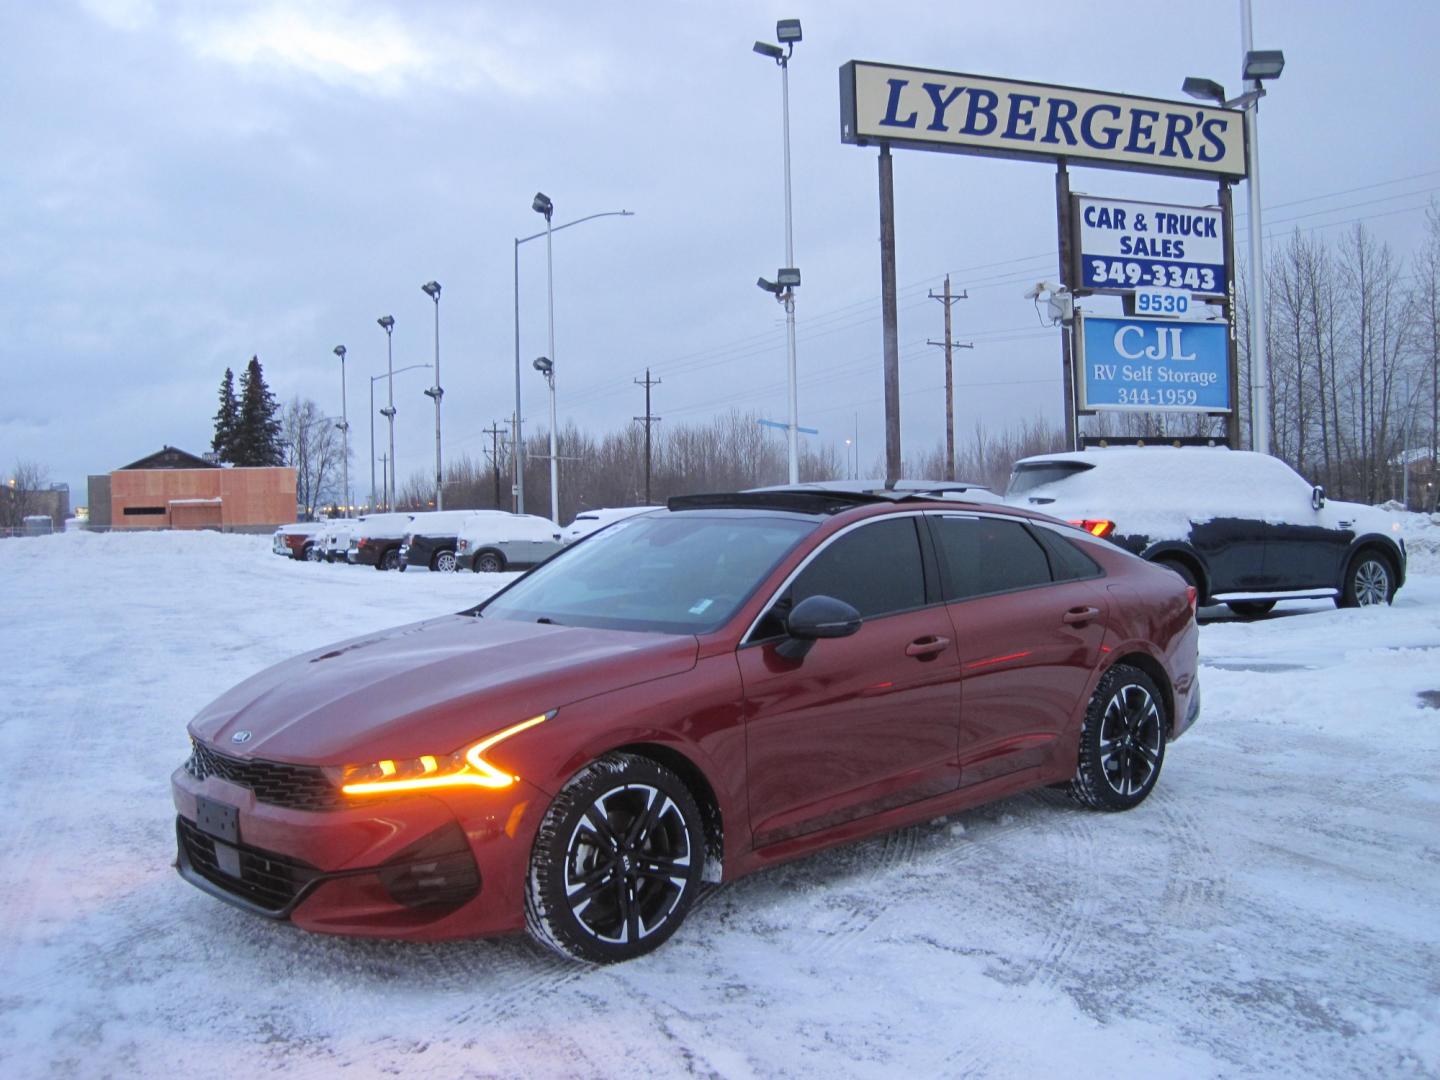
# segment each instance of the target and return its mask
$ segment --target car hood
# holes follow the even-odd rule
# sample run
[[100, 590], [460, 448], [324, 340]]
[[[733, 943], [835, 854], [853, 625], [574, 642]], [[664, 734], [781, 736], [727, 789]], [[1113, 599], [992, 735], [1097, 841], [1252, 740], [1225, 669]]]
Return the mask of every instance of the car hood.
[[390, 629], [303, 654], [251, 676], [206, 707], [189, 725], [191, 735], [234, 756], [313, 765], [331, 765], [449, 753], [498, 730], [581, 699], [687, 671], [695, 666], [699, 642], [692, 636], [602, 630], [454, 615]]

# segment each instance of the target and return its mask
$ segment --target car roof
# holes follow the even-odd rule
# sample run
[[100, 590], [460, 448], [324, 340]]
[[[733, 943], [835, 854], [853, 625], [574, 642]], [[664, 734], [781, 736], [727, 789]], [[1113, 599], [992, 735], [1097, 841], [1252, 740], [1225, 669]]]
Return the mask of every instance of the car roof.
[[[853, 491], [803, 486], [793, 488], [774, 488], [678, 496], [668, 499], [667, 508], [672, 511], [721, 510], [781, 511], [818, 517], [829, 516], [865, 507], [878, 507], [912, 503], [953, 510], [967, 501], [952, 494], [933, 494], [917, 491], [883, 490]], [[986, 498], [973, 500], [973, 506], [986, 509], [1006, 509], [992, 493], [984, 491]]]

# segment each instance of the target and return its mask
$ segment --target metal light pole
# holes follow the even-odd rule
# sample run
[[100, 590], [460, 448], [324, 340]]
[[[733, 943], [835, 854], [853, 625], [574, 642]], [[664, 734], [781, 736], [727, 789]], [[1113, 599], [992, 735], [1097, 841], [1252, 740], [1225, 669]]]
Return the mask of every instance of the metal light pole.
[[[802, 39], [801, 24], [797, 18], [777, 21], [777, 39], [787, 47], [784, 51], [777, 46], [757, 41], [753, 48], [756, 53], [774, 59], [782, 71], [782, 105], [786, 249], [786, 269], [795, 269], [793, 237], [788, 80], [788, 61], [793, 54], [794, 45]], [[776, 294], [785, 307], [787, 328], [789, 418], [788, 441], [788, 465], [789, 483], [798, 484], [798, 405], [794, 287]]]
[[532, 205], [533, 209], [544, 216], [546, 223], [547, 289], [549, 359], [546, 375], [550, 391], [550, 490], [551, 516], [558, 527], [560, 520], [558, 493], [558, 455], [556, 425], [554, 357], [555, 358], [552, 229], [553, 203], [544, 193], [537, 193]]
[[[374, 424], [373, 419], [377, 412], [374, 406], [374, 385], [381, 380], [393, 380], [393, 376], [411, 370], [432, 368], [431, 364], [417, 363], [388, 371], [384, 374], [369, 377], [370, 381], [370, 445], [372, 490], [369, 512], [374, 512], [376, 508], [374, 436]], [[385, 487], [390, 487], [393, 476], [388, 469], [386, 473]], [[388, 411], [382, 408], [377, 413], [390, 417], [393, 423], [393, 410]], [[388, 460], [393, 463], [393, 451]]]
[[345, 358], [347, 351], [345, 345], [337, 345], [332, 351], [340, 358], [342, 370], [342, 420], [337, 426], [342, 432], [342, 464], [345, 510], [344, 516], [348, 517], [351, 511], [351, 497], [348, 470], [349, 453], [348, 448], [348, 409], [346, 397]]
[[387, 511], [393, 510], [395, 445], [394, 440], [394, 419], [396, 413], [393, 396], [393, 332], [394, 320], [392, 316], [388, 315], [378, 318], [377, 323], [383, 328], [387, 336], [388, 406], [380, 412], [387, 417], [389, 428], [389, 457], [390, 467], [387, 471], [385, 507]]
[[435, 314], [435, 350], [434, 371], [435, 381], [432, 387], [423, 392], [434, 400], [435, 406], [436, 434], [436, 511], [443, 510], [443, 494], [441, 436], [441, 401], [443, 394], [440, 377], [439, 322], [439, 306], [441, 287], [439, 283], [433, 280], [421, 286], [422, 290], [434, 300]]
[[549, 386], [550, 398], [550, 439], [552, 519], [559, 525], [559, 521], [556, 478], [557, 451], [556, 426], [556, 400], [553, 363], [548, 357], [538, 357], [533, 364], [534, 368], [544, 376]]
[[[514, 344], [515, 408], [512, 429], [513, 454], [515, 473], [515, 508], [518, 513], [525, 513], [524, 492], [521, 380], [520, 324], [518, 296], [518, 252], [521, 244], [546, 236], [548, 249], [551, 234], [597, 218], [612, 216], [634, 216], [632, 211], [622, 210], [591, 214], [552, 228], [548, 214], [546, 230], [528, 236], [514, 239], [514, 268], [513, 287], [514, 309]], [[538, 209], [541, 198], [550, 201], [538, 192], [532, 207]], [[552, 310], [552, 336], [553, 340], [553, 314]]]

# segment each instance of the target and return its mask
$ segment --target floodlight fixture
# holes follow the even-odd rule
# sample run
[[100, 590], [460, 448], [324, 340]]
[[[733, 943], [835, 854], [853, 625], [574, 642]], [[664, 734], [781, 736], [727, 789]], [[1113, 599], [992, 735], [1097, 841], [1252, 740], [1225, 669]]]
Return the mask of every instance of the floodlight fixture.
[[1198, 77], [1187, 77], [1182, 84], [1182, 89], [1184, 93], [1196, 99], [1213, 101], [1217, 103], [1224, 103], [1226, 99], [1226, 94], [1223, 86], [1214, 80]]
[[553, 203], [551, 199], [542, 192], [537, 192], [532, 202], [532, 209], [536, 212], [542, 214], [549, 223], [553, 214]]
[[777, 39], [783, 44], [792, 45], [801, 41], [802, 37], [801, 23], [799, 19], [783, 19], [777, 21], [776, 32]]
[[387, 315], [377, 319], [377, 323], [386, 331], [387, 335], [392, 333], [395, 321], [392, 316]]
[[1246, 52], [1241, 76], [1248, 81], [1259, 81], [1278, 78], [1282, 73], [1285, 62], [1283, 50], [1254, 50]]
[[782, 268], [777, 271], [777, 276], [776, 283], [780, 286], [786, 288], [798, 287], [801, 283], [801, 274], [799, 268]]
[[777, 296], [783, 291], [783, 287], [777, 283], [768, 280], [762, 277], [757, 279], [756, 286]]
[[553, 363], [549, 358], [542, 356], [536, 358], [533, 362], [533, 368], [547, 377], [553, 372]]
[[347, 353], [347, 348], [343, 345], [338, 345], [331, 351], [343, 360]]
[[779, 61], [785, 59], [785, 51], [778, 46], [764, 42], [756, 41], [753, 46], [753, 51], [758, 54]]
[[441, 292], [441, 287], [439, 283], [433, 280], [426, 283], [421, 286], [423, 293], [424, 291], [430, 298], [438, 303]]

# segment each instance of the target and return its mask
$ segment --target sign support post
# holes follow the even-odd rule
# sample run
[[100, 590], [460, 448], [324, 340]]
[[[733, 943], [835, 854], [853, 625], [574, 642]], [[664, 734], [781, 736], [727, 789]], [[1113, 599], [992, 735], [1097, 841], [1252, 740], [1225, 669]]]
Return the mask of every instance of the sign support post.
[[[1055, 184], [1059, 243], [1059, 279], [1061, 284], [1071, 288], [1072, 243], [1071, 202], [1067, 161], [1062, 157], [1057, 159]], [[1060, 336], [1062, 345], [1062, 391], [1065, 413], [1064, 418], [1066, 446], [1072, 450], [1078, 449], [1078, 411], [1076, 406], [1075, 375], [1070, 332], [1063, 332]]]
[[886, 486], [891, 488], [900, 477], [901, 468], [899, 375], [898, 370], [898, 330], [893, 173], [893, 161], [888, 143], [881, 142], [878, 162], [883, 323], [885, 431], [886, 449]]
[[1223, 309], [1228, 327], [1228, 372], [1231, 389], [1232, 410], [1226, 420], [1226, 445], [1233, 450], [1241, 449], [1238, 362], [1238, 348], [1235, 303], [1236, 297], [1233, 204], [1233, 197], [1230, 183], [1223, 179], [1218, 182], [1218, 199], [1221, 209], [1224, 237], [1224, 261], [1227, 286], [1223, 302]]

